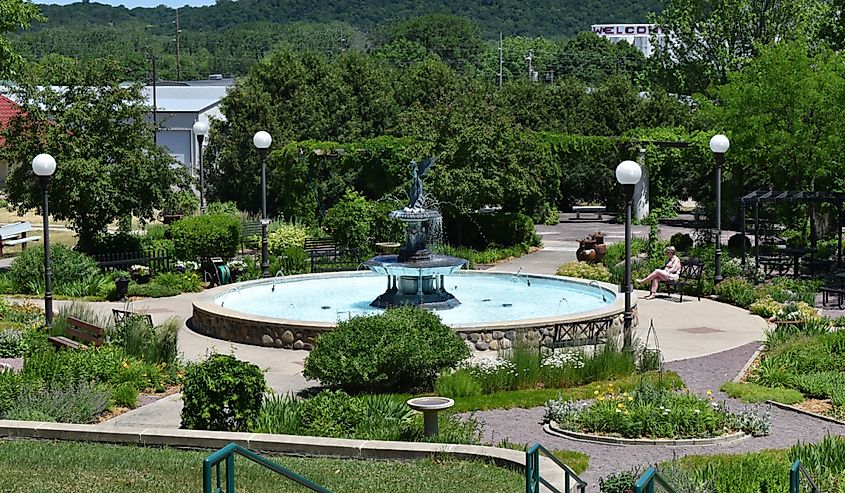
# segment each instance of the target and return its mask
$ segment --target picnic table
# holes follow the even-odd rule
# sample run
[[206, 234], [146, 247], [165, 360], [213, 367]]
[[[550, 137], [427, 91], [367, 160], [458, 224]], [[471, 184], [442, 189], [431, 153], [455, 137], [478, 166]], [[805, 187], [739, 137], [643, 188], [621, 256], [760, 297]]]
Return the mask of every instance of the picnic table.
[[793, 259], [793, 277], [800, 277], [800, 270], [799, 265], [800, 259], [809, 254], [816, 253], [818, 249], [803, 247], [787, 247], [779, 250], [779, 252], [787, 256], [791, 256]]

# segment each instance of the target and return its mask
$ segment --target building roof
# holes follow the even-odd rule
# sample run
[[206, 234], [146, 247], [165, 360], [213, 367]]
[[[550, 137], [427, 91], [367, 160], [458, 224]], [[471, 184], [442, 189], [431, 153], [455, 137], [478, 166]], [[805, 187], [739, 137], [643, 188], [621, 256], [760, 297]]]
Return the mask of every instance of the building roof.
[[[20, 113], [21, 110], [18, 104], [5, 96], [0, 95], [0, 127], [5, 127], [14, 116]], [[5, 139], [0, 136], [0, 146], [5, 145]]]
[[[182, 112], [197, 113], [205, 111], [219, 104], [222, 98], [226, 95], [228, 87], [222, 86], [156, 86], [156, 102], [157, 110], [161, 112]], [[153, 86], [144, 86], [141, 91], [150, 107], [153, 105]]]

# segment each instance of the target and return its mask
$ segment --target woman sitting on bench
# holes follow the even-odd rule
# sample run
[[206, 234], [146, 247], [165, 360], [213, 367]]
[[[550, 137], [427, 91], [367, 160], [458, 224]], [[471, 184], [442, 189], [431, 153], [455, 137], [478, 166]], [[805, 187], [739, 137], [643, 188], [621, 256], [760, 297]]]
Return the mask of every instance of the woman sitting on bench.
[[650, 294], [643, 299], [651, 299], [655, 297], [658, 287], [660, 281], [677, 281], [682, 267], [680, 259], [675, 254], [675, 247], [669, 246], [666, 250], [668, 258], [662, 269], [656, 269], [645, 278], [636, 280], [637, 283], [642, 284], [650, 281], [651, 285]]

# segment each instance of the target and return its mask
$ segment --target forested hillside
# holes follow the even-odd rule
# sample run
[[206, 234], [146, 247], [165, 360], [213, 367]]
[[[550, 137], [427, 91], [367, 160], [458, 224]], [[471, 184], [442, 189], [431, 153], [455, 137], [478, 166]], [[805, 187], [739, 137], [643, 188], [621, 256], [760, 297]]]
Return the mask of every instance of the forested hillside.
[[[321, 23], [335, 21], [342, 21], [370, 32], [377, 26], [389, 21], [434, 13], [446, 13], [466, 17], [476, 21], [485, 35], [491, 39], [503, 31], [506, 35], [541, 36], [552, 38], [567, 37], [589, 28], [590, 24], [612, 22], [643, 22], [647, 13], [658, 8], [658, 1], [612, 0], [524, 0], [443, 0], [435, 2], [423, 2], [412, 0], [223, 0], [210, 7], [187, 7], [180, 10], [180, 27], [187, 31], [206, 31], [232, 28], [244, 23], [263, 21], [278, 23], [286, 23], [300, 21]], [[175, 16], [174, 10], [166, 7], [128, 9], [93, 3], [76, 3], [66, 6], [44, 5], [41, 10], [50, 20], [49, 24], [33, 27], [39, 29], [59, 27], [102, 26], [120, 27], [129, 24], [148, 26], [152, 33], [170, 32]]]

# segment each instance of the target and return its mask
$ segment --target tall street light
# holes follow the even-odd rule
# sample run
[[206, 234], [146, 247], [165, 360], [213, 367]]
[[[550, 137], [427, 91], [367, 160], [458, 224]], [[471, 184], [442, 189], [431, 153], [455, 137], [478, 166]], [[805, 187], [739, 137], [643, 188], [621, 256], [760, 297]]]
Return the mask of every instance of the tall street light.
[[629, 159], [620, 163], [616, 169], [616, 177], [619, 183], [623, 185], [623, 191], [625, 198], [625, 267], [624, 282], [625, 304], [623, 317], [624, 329], [624, 335], [623, 350], [630, 351], [632, 347], [632, 322], [633, 318], [631, 304], [632, 287], [631, 282], [631, 227], [632, 205], [635, 184], [639, 182], [642, 176], [642, 170], [639, 164]]
[[709, 145], [711, 150], [714, 154], [716, 166], [716, 222], [715, 255], [714, 284], [717, 284], [723, 280], [721, 273], [721, 168], [724, 161], [724, 155], [730, 145], [729, 140], [724, 134], [717, 134], [711, 138]]
[[253, 138], [253, 142], [259, 153], [261, 162], [261, 185], [262, 193], [261, 197], [262, 213], [261, 225], [262, 235], [262, 267], [263, 277], [270, 277], [269, 270], [268, 242], [267, 235], [267, 228], [269, 221], [267, 217], [266, 198], [266, 159], [267, 151], [272, 142], [272, 137], [267, 131], [258, 131]]
[[193, 125], [193, 131], [196, 136], [198, 144], [198, 159], [200, 183], [200, 210], [203, 214], [206, 209], [204, 194], [205, 183], [204, 182], [203, 153], [203, 141], [205, 136], [208, 132], [209, 126], [207, 122], [197, 120]]
[[43, 226], [44, 248], [44, 267], [45, 295], [44, 302], [46, 323], [48, 327], [52, 325], [53, 318], [52, 301], [52, 280], [50, 250], [49, 229], [48, 190], [50, 180], [56, 168], [56, 161], [50, 154], [43, 153], [36, 156], [32, 161], [32, 169], [35, 175], [39, 177], [42, 190], [43, 200]]

